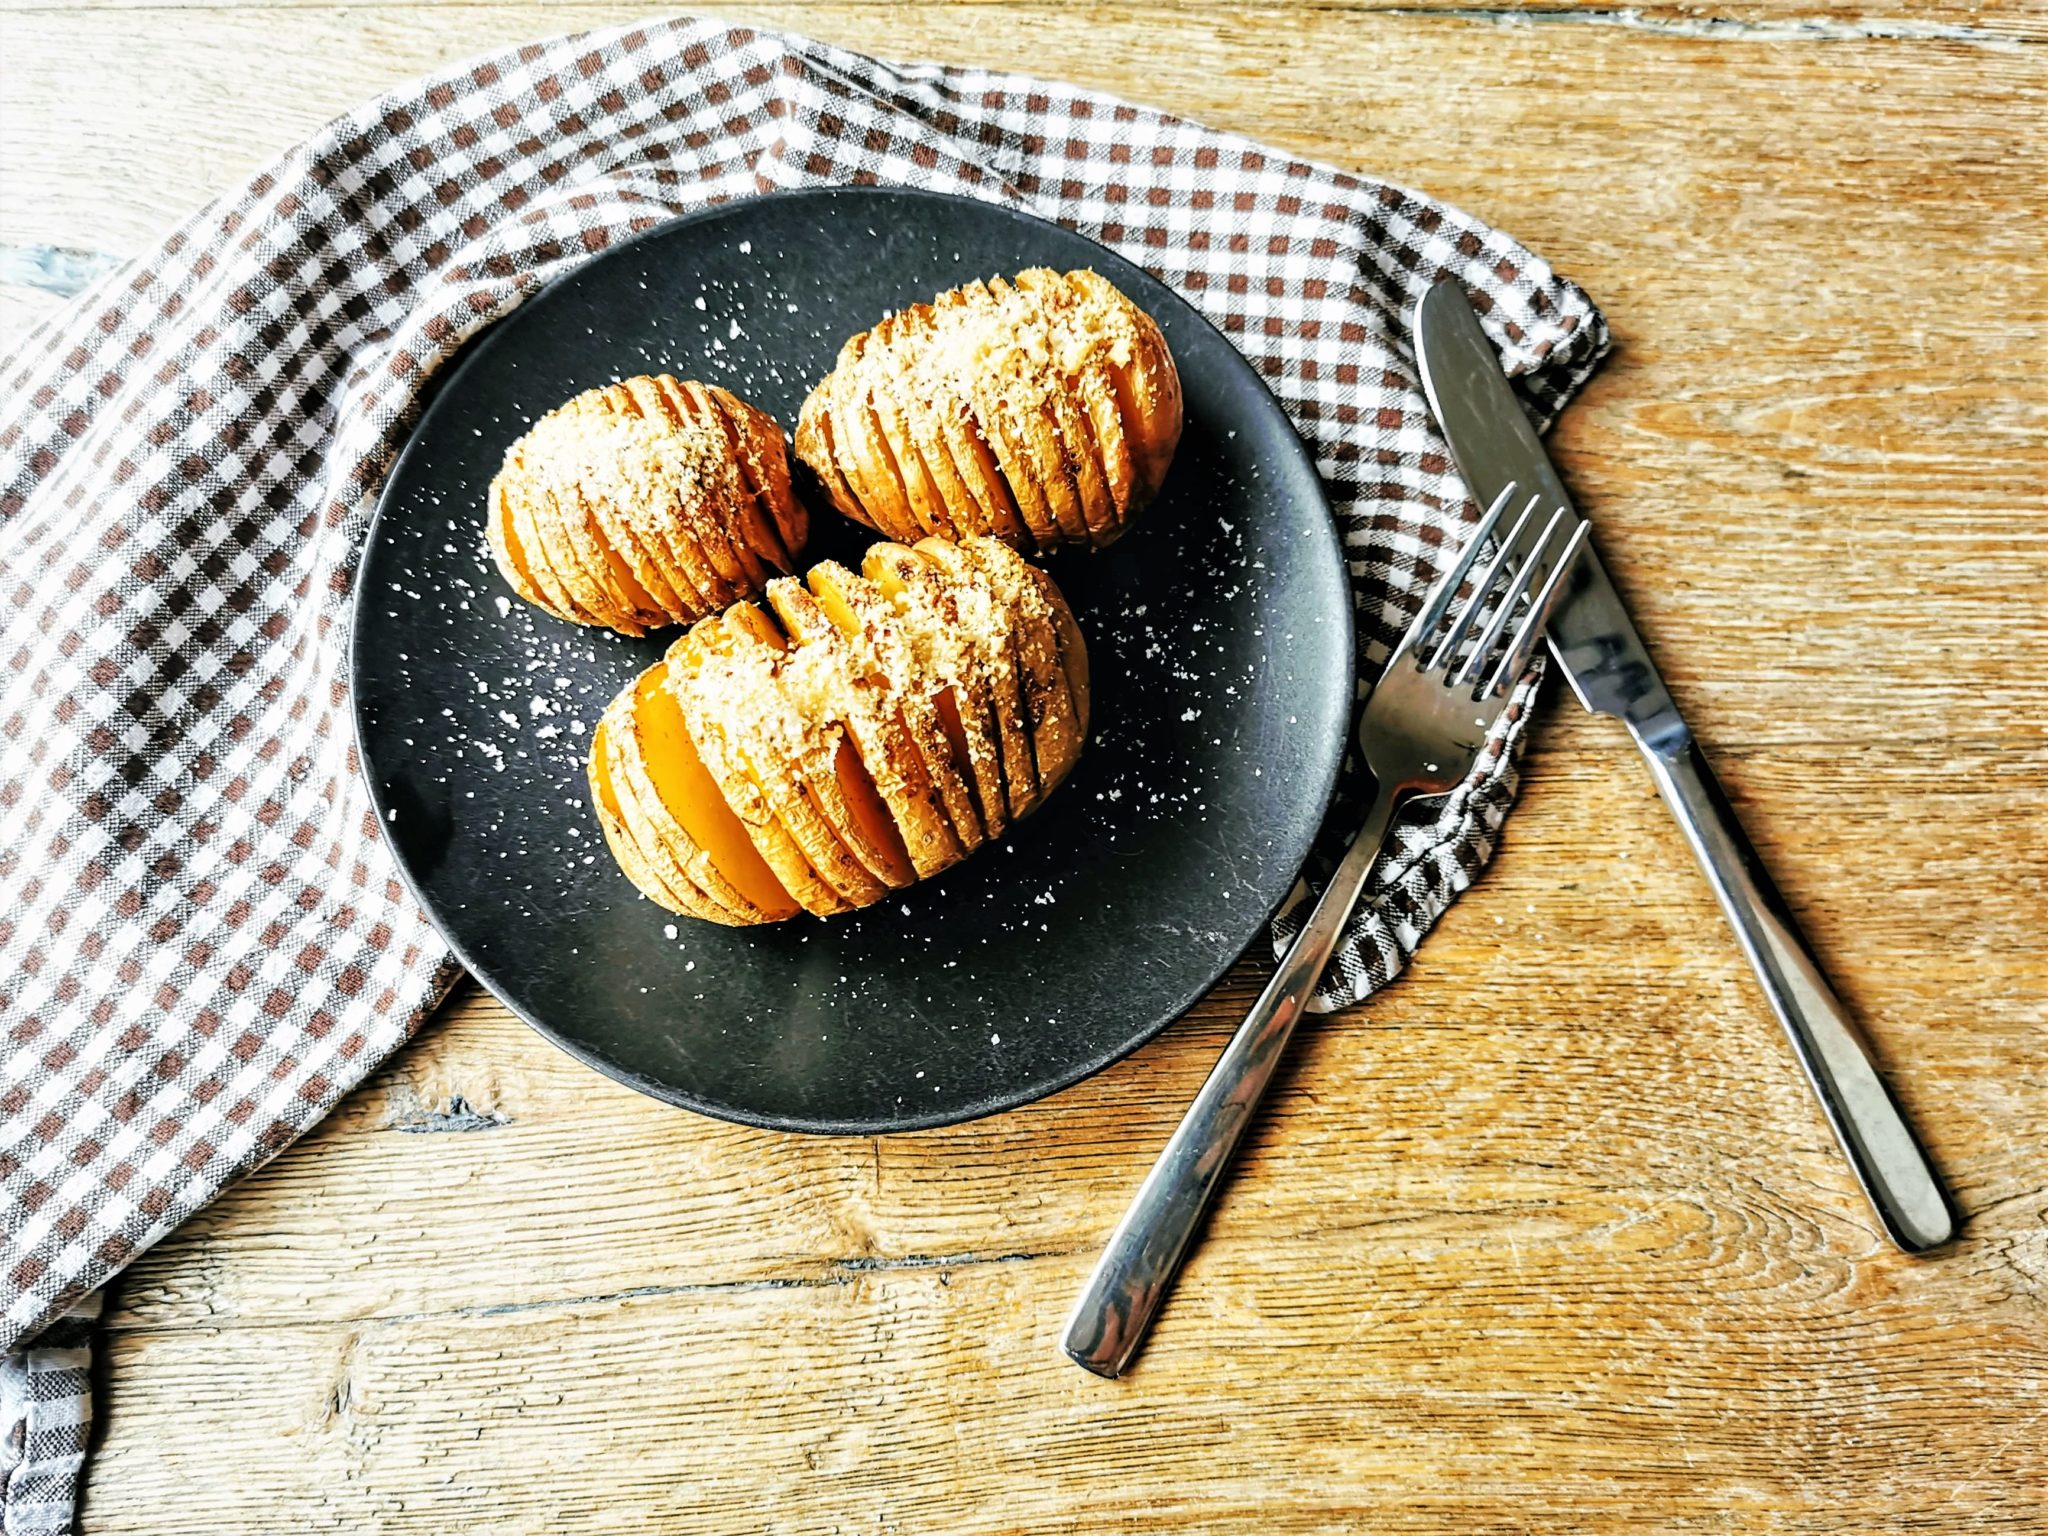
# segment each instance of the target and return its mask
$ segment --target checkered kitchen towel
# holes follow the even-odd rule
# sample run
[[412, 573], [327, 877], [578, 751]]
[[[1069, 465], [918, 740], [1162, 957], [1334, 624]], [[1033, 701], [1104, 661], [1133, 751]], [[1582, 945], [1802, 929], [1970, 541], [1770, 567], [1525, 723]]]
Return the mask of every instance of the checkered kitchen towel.
[[[356, 777], [342, 681], [348, 595], [377, 488], [412, 418], [421, 385], [471, 335], [552, 278], [633, 232], [705, 203], [796, 186], [872, 180], [951, 190], [1026, 207], [1104, 242], [1181, 290], [1253, 359], [1312, 445], [1344, 530], [1358, 606], [1361, 675], [1386, 653], [1470, 509], [1419, 393], [1401, 318], [1426, 283], [1447, 272], [1467, 284], [1534, 413], [1547, 422], [1604, 353], [1606, 327], [1585, 296], [1505, 235], [1400, 187], [1291, 160], [1246, 141], [1093, 94], [1015, 76], [883, 63], [793, 37], [671, 20], [533, 45], [413, 84], [341, 119], [41, 328], [0, 369], [0, 753], [0, 1348], [31, 1336], [222, 1189], [295, 1138], [405, 1040], [451, 982], [449, 954], [400, 889]], [[1393, 974], [1436, 914], [1484, 861], [1512, 793], [1515, 725], [1461, 794], [1413, 825], [1334, 975], [1330, 1001], [1353, 1000]]]

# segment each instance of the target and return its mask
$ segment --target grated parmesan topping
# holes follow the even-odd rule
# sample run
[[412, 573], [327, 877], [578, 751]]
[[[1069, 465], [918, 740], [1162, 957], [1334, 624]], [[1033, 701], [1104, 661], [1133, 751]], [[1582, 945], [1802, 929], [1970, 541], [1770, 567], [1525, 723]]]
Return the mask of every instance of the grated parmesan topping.
[[[914, 559], [924, 575], [892, 599], [878, 582], [827, 561], [814, 568], [810, 579], [838, 588], [863, 624], [862, 633], [849, 636], [818, 610], [815, 628], [780, 649], [722, 617], [703, 622], [671, 650], [668, 679], [707, 763], [743, 820], [762, 821], [770, 815], [754, 776], [827, 775], [847, 734], [858, 744], [892, 739], [906, 700], [931, 700], [978, 669], [998, 675], [1010, 665], [1006, 642], [1016, 615], [1050, 613], [1045, 597], [1022, 560], [995, 540], [970, 541], [996, 553], [970, 580], [959, 580], [901, 546], [877, 545], [873, 554]], [[908, 790], [903, 765], [863, 750], [863, 762], [885, 799]], [[815, 601], [793, 577], [770, 583], [771, 601], [796, 605]]]
[[589, 501], [603, 501], [639, 530], [660, 535], [674, 526], [679, 507], [735, 505], [746, 493], [723, 431], [699, 417], [673, 420], [617, 412], [591, 391], [542, 418], [514, 447], [506, 462], [508, 471], [516, 467], [541, 487], [558, 495], [579, 493]]

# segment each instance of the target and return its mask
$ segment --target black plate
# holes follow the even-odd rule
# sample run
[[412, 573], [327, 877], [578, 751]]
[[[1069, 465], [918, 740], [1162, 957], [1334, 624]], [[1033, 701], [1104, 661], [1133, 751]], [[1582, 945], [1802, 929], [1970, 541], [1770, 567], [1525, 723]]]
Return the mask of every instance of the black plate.
[[[358, 581], [351, 666], [361, 758], [381, 823], [412, 891], [471, 972], [540, 1032], [589, 1065], [654, 1096], [722, 1118], [791, 1130], [863, 1134], [938, 1125], [1010, 1108], [1067, 1086], [1137, 1048], [1194, 1003], [1243, 951], [1290, 886], [1331, 794], [1353, 698], [1352, 622], [1339, 542], [1310, 458], [1254, 370], [1203, 318], [1161, 284], [1084, 237], [979, 201], [886, 188], [787, 193], [724, 206], [662, 226], [560, 279], [470, 345], [420, 421], [386, 488]], [[587, 387], [649, 370], [725, 384], [789, 425], [845, 338], [891, 310], [967, 280], [1036, 265], [1096, 268], [1156, 317], [1185, 384], [1187, 427], [1166, 491], [1112, 551], [1051, 561], [1091, 646], [1095, 732], [1073, 777], [1041, 812], [952, 871], [855, 916], [735, 930], [668, 915], [640, 897], [610, 859], [584, 789], [586, 733], [607, 701], [673, 637], [631, 641], [556, 621], [512, 597], [484, 553], [483, 492], [507, 447], [536, 416]], [[805, 558], [856, 559], [873, 536], [825, 510]]]

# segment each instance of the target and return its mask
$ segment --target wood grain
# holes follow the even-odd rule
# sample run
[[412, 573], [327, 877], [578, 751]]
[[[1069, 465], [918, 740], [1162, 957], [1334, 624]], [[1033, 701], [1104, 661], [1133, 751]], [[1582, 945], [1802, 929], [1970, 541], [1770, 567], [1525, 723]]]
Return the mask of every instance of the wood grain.
[[[1308, 1032], [1137, 1374], [1102, 1384], [1057, 1357], [1058, 1327], [1093, 1254], [1263, 974], [1250, 964], [1150, 1049], [1051, 1101], [971, 1126], [871, 1142], [780, 1137], [669, 1112], [577, 1067], [471, 990], [322, 1128], [135, 1266], [110, 1317], [105, 1437], [92, 1466], [87, 1531], [605, 1532], [2043, 1531], [2048, 1472], [2048, 638], [2048, 184], [2048, 7], [1756, 4], [1694, 9], [781, 5], [732, 12], [890, 55], [1030, 66], [1431, 190], [1515, 230], [1604, 303], [1621, 348], [1558, 431], [1558, 455], [1728, 787], [1971, 1217], [1964, 1241], [1930, 1262], [1884, 1245], [1650, 784], [1611, 730], [1552, 700], [1500, 856], [1393, 989]], [[0, 250], [129, 254], [333, 113], [411, 73], [525, 36], [639, 14], [607, 5], [2, 4]], [[54, 301], [0, 290], [3, 336]]]

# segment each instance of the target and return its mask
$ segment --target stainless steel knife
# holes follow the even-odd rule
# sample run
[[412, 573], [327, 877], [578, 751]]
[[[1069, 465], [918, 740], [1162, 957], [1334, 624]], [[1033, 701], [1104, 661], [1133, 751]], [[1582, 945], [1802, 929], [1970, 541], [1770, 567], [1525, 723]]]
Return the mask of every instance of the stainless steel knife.
[[[1713, 888], [1872, 1206], [1890, 1237], [1907, 1252], [1921, 1253], [1951, 1239], [1957, 1218], [1930, 1163], [1879, 1074], [1857, 1026], [1826, 979], [1679, 712], [1589, 539], [1580, 551], [1548, 626], [1548, 642], [1581, 704], [1592, 713], [1616, 716], [1626, 725]], [[1483, 506], [1513, 482], [1519, 500], [1536, 497], [1544, 514], [1559, 506], [1579, 518], [1460, 286], [1446, 279], [1433, 286], [1416, 305], [1413, 330], [1423, 385], [1469, 492]]]

